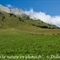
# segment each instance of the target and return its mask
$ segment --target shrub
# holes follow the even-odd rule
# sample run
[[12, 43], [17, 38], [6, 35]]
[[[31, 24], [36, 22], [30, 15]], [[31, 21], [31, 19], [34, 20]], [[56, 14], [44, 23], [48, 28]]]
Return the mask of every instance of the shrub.
[[5, 16], [2, 16], [2, 22], [5, 18]]
[[48, 26], [38, 26], [36, 27], [44, 28], [48, 28]]
[[14, 15], [15, 14], [9, 13], [10, 17]]
[[19, 21], [24, 22], [24, 20], [22, 18], [18, 17]]

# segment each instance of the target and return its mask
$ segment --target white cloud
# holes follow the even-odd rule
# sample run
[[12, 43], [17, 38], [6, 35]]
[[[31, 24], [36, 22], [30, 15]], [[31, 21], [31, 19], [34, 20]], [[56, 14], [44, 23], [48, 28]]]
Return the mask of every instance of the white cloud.
[[6, 6], [10, 8], [12, 8], [12, 5], [8, 4]]
[[45, 22], [51, 24], [53, 24], [60, 27], [60, 16], [55, 16], [47, 15], [46, 13], [42, 12], [36, 12], [32, 9], [29, 10], [31, 11], [25, 11], [25, 15], [26, 14], [30, 16], [30, 18], [35, 19], [40, 19]]

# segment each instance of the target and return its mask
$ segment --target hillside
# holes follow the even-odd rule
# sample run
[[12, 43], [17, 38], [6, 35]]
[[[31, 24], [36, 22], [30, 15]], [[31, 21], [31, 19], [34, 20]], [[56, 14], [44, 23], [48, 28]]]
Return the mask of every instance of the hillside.
[[[59, 28], [57, 27], [56, 26], [45, 23], [43, 21], [39, 20], [35, 20], [28, 18], [30, 17], [25, 15], [19, 16], [15, 15], [11, 13], [1, 12], [0, 13], [0, 29], [12, 29], [12, 28], [21, 30], [22, 31], [31, 32], [36, 33], [40, 33], [43, 32], [44, 33], [48, 31], [51, 31], [52, 29], [56, 29], [55, 30]], [[54, 31], [52, 31], [52, 32], [53, 32]], [[41, 31], [41, 32], [40, 32], [40, 31]]]
[[42, 28], [51, 29], [53, 29], [58, 28], [56, 26], [45, 23], [43, 21], [39, 20], [34, 20], [29, 18], [29, 16], [23, 15], [22, 17], [20, 16], [15, 15], [11, 13], [1, 12], [0, 13], [0, 29], [3, 28], [18, 28], [22, 26], [23, 28], [23, 25], [26, 29], [26, 26], [29, 27]]
[[[40, 19], [36, 20], [35, 18], [35, 20], [30, 17], [29, 15], [25, 14], [23, 10], [17, 8], [13, 8], [5, 7], [1, 5], [0, 6], [0, 60], [58, 60], [60, 57], [59, 58], [60, 54], [60, 28], [54, 25], [49, 24], [42, 21], [44, 19], [38, 20]], [[38, 16], [39, 15], [35, 16], [38, 17]], [[43, 17], [42, 17], [42, 18], [46, 19]], [[40, 15], [39, 17], [41, 18]]]
[[[26, 15], [22, 9], [18, 9], [18, 8], [9, 8], [4, 6], [0, 4], [0, 28], [4, 29], [4, 28], [21, 28], [21, 27], [23, 28], [26, 29], [27, 26], [29, 28], [31, 27], [32, 28], [33, 27], [33, 28], [45, 28], [45, 29], [54, 29], [59, 28], [53, 25], [52, 25], [45, 23], [43, 21], [40, 20], [34, 20], [29, 18], [29, 16]], [[25, 28], [24, 27], [25, 27]]]

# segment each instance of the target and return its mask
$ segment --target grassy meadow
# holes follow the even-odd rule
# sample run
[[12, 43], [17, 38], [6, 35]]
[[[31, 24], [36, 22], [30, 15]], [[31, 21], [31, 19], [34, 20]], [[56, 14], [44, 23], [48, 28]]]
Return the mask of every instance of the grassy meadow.
[[[60, 30], [56, 30], [53, 32], [51, 32], [51, 29], [50, 32], [51, 34], [50, 35], [45, 33], [43, 34], [39, 33], [41, 34], [36, 34], [36, 32], [31, 33], [29, 32], [21, 31], [17, 29], [8, 29], [2, 30], [1, 28], [0, 33], [0, 59], [3, 60], [59, 60], [59, 58], [51, 58], [51, 55], [56, 55], [56, 54], [60, 55], [60, 35], [57, 34], [57, 32], [54, 36], [53, 33]], [[36, 59], [32, 58], [22, 58], [24, 57], [21, 58], [21, 56], [29, 56], [27, 55], [32, 56], [37, 56], [41, 55], [43, 57], [39, 58], [34, 58]], [[15, 58], [17, 57], [13, 58], [10, 58], [12, 57], [11, 56], [16, 56], [20, 56], [20, 58]], [[50, 58], [47, 58], [47, 54], [49, 57]], [[49, 30], [46, 32], [49, 33]], [[11, 57], [8, 57], [6, 57], [7, 56], [9, 56]], [[5, 56], [5, 58], [3, 57]]]

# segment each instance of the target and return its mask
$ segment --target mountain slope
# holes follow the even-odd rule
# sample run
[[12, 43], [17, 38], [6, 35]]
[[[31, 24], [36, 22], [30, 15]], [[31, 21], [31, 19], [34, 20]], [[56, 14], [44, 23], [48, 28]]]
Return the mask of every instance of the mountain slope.
[[[1, 12], [6, 12], [9, 13], [11, 15], [12, 14], [13, 15], [14, 14], [14, 16], [12, 17], [8, 15], [8, 16], [6, 16], [7, 18], [9, 18], [8, 20], [12, 18], [14, 20], [16, 19], [15, 15], [21, 16], [23, 19], [26, 18], [26, 17], [29, 18], [28, 20], [30, 19], [30, 20], [33, 20], [33, 19], [31, 19], [26, 14], [22, 9], [18, 9], [18, 8], [8, 8], [8, 7], [6, 7], [0, 4], [0, 10]], [[38, 21], [38, 24], [37, 23], [35, 23], [34, 22], [32, 23], [33, 26], [36, 26], [41, 28], [49, 28], [50, 29], [50, 28], [53, 28], [53, 29], [56, 28], [56, 26], [52, 26], [50, 24], [47, 24], [45, 23], [40, 20]], [[2, 18], [4, 19], [5, 17], [4, 16]], [[17, 20], [19, 19], [20, 20], [20, 18], [17, 19]], [[4, 15], [4, 14], [3, 14]], [[23, 17], [22, 16], [23, 16]]]
[[48, 29], [53, 28], [51, 29], [56, 28], [57, 28], [57, 27], [43, 22], [39, 20], [34, 20], [29, 18], [29, 16], [24, 15], [23, 17], [12, 14], [13, 13], [0, 12], [0, 28], [15, 28], [20, 26], [24, 26], [22, 25], [30, 27], [31, 26], [39, 28], [50, 28]]
[[33, 34], [43, 34], [47, 35], [54, 34], [59, 34], [60, 30], [60, 28], [59, 30], [57, 26], [56, 28], [56, 26], [45, 23], [43, 21], [39, 20], [35, 20], [28, 18], [30, 17], [26, 15], [20, 16], [15, 15], [11, 13], [1, 12], [0, 13], [0, 31], [2, 29], [3, 30], [8, 29], [9, 30], [14, 29], [12, 30], [16, 30], [16, 29], [21, 31], [26, 32]]
[[[51, 25], [43, 22], [43, 21], [40, 20], [34, 20], [28, 17], [30, 17], [24, 14], [23, 10], [19, 9], [16, 8], [16, 9], [11, 9], [7, 7], [4, 7], [4, 6], [0, 5], [0, 29], [12, 29], [13, 27], [14, 29], [18, 29], [22, 31], [27, 31], [27, 32], [35, 32], [35, 33], [39, 33], [40, 32], [40, 33], [44, 31], [45, 32], [45, 29], [47, 31], [46, 29], [50, 30], [50, 29], [57, 29], [58, 27], [55, 26], [53, 25]], [[41, 32], [40, 31], [41, 31]]]

